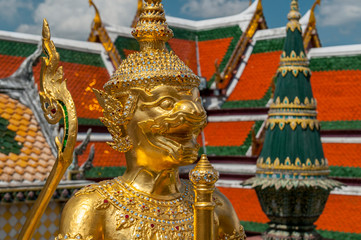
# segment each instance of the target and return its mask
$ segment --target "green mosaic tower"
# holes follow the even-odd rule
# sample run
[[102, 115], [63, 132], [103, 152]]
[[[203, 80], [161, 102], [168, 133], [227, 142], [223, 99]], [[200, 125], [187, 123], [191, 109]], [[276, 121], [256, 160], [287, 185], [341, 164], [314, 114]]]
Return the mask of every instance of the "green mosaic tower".
[[277, 71], [276, 86], [273, 102], [270, 107], [266, 128], [266, 135], [262, 151], [257, 162], [256, 177], [248, 180], [245, 184], [251, 185], [256, 191], [263, 210], [270, 220], [268, 229], [263, 235], [263, 239], [271, 240], [296, 239], [321, 239], [320, 235], [316, 232], [314, 223], [323, 211], [330, 191], [341, 184], [328, 178], [329, 172], [328, 164], [323, 152], [320, 136], [319, 123], [317, 119], [316, 102], [313, 96], [310, 81], [311, 74], [307, 57], [304, 50], [301, 26], [299, 22], [300, 16], [297, 0], [292, 0], [291, 9], [288, 15], [289, 21], [286, 28], [287, 34], [279, 67]]

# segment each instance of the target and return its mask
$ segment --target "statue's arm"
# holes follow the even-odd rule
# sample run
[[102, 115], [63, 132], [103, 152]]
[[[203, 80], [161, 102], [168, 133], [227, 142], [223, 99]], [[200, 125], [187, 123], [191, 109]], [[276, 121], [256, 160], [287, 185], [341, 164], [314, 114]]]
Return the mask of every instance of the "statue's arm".
[[99, 240], [103, 239], [103, 220], [102, 211], [98, 211], [96, 208], [101, 200], [99, 196], [96, 192], [92, 192], [92, 193], [75, 196], [70, 199], [66, 205], [63, 211], [61, 218], [59, 235], [57, 236], [56, 240], [64, 239], [73, 240], [79, 239], [88, 240]]
[[216, 204], [215, 212], [218, 218], [219, 225], [218, 228], [218, 235], [220, 240], [227, 239], [241, 240], [245, 240], [246, 238], [243, 227], [242, 227], [235, 211], [232, 205], [228, 199], [217, 189], [214, 193], [214, 200]]

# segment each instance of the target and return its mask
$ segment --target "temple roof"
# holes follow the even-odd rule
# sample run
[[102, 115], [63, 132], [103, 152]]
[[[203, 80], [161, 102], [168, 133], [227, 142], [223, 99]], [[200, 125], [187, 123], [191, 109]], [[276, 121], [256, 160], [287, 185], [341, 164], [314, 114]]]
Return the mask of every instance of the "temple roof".
[[169, 25], [173, 27], [180, 28], [197, 31], [204, 30], [213, 29], [221, 27], [238, 25], [242, 31], [245, 31], [255, 11], [256, 11], [259, 0], [255, 0], [249, 7], [240, 13], [235, 15], [217, 18], [196, 21], [180, 18], [175, 17], [167, 16], [167, 21]]
[[51, 151], [51, 149], [45, 138], [37, 121], [31, 109], [18, 101], [11, 98], [7, 95], [0, 93], [0, 147], [0, 182], [5, 182], [42, 181], [46, 179], [55, 161], [55, 158]]
[[[361, 49], [360, 45], [346, 45], [348, 46], [326, 47], [311, 49], [308, 55], [310, 62], [310, 68], [313, 73], [311, 82], [313, 87], [314, 96], [317, 100], [318, 113], [318, 118], [321, 122], [322, 129], [359, 129], [357, 121], [361, 120], [361, 114], [358, 110], [358, 104], [361, 100], [356, 92], [360, 92], [361, 54]], [[276, 72], [278, 65], [279, 58], [282, 52], [281, 49], [284, 42], [284, 38], [273, 38], [257, 40], [257, 33], [254, 40], [255, 41], [253, 50], [242, 73], [237, 84], [227, 100], [221, 107], [225, 109], [232, 108], [244, 108], [265, 107], [269, 101], [271, 94], [272, 79]], [[260, 30], [257, 32], [268, 31], [266, 30]], [[269, 64], [262, 64], [267, 61]]]
[[[228, 98], [215, 118], [214, 112], [209, 114], [209, 123], [205, 130], [206, 149], [210, 157], [217, 158], [217, 165], [222, 166], [221, 175], [232, 170], [233, 178], [244, 178], [243, 173], [247, 178], [255, 175], [255, 163], [240, 164], [244, 156], [251, 153], [252, 137], [252, 126], [255, 125], [255, 134], [260, 135], [262, 131], [262, 123], [268, 110], [268, 105], [272, 91], [272, 79], [276, 72], [285, 38], [285, 27], [271, 29], [257, 30], [245, 54], [242, 65], [237, 71], [238, 81], [226, 91]], [[361, 45], [350, 45], [346, 46], [325, 47], [309, 50], [308, 56], [313, 74], [311, 81], [314, 95], [318, 102], [318, 118], [321, 122], [321, 134], [325, 155], [328, 159], [332, 177], [342, 178], [360, 185], [357, 179], [361, 179], [361, 166], [359, 161], [361, 141], [357, 140], [357, 132], [332, 136], [322, 135], [325, 131], [361, 129], [360, 93], [361, 89]], [[93, 162], [94, 168], [86, 175], [91, 179], [100, 179], [112, 177], [122, 174], [125, 164], [124, 154], [116, 152], [106, 145], [110, 135], [106, 137], [106, 129], [97, 118], [101, 115], [100, 107], [91, 91], [93, 87], [100, 89], [114, 70], [104, 54], [102, 44], [54, 38], [54, 41], [58, 49], [70, 92], [74, 98], [79, 116], [80, 136], [89, 127], [93, 128], [92, 142], [95, 146], [95, 158]], [[214, 24], [214, 20], [195, 22], [168, 17], [169, 24], [174, 30], [175, 36], [166, 46], [175, 52], [194, 72], [206, 77], [211, 86], [215, 71], [214, 60], [221, 64], [229, 59], [250, 18], [250, 12], [242, 13], [234, 16], [220, 19], [220, 23]], [[324, 213], [316, 224], [323, 230], [361, 234], [359, 224], [360, 216], [354, 213], [360, 212], [359, 195], [352, 195], [331, 194]], [[23, 60], [35, 50], [40, 36], [0, 31], [0, 78], [8, 77], [17, 70]], [[261, 226], [268, 221], [261, 209], [254, 193], [250, 189], [230, 190], [221, 189], [232, 201], [241, 220], [250, 223], [246, 230], [256, 230], [251, 226]], [[130, 28], [117, 26], [107, 26], [108, 31], [119, 51], [123, 59], [130, 53], [139, 50], [135, 40], [131, 37]], [[45, 175], [40, 172], [36, 175], [30, 174], [38, 169], [50, 171], [48, 167], [42, 167], [42, 157], [36, 156], [36, 164], [22, 168], [17, 166], [13, 171], [30, 172], [23, 178], [41, 180]], [[17, 107], [18, 111], [28, 111], [26, 106], [4, 94], [0, 94], [0, 103], [4, 99]], [[39, 81], [40, 64], [34, 67], [35, 81]], [[308, 22], [308, 11], [301, 20], [301, 25], [306, 26]], [[80, 166], [86, 159], [89, 149], [79, 158]], [[352, 134], [356, 134], [355, 143], [343, 143], [352, 138]], [[8, 162], [14, 166], [7, 154], [6, 162], [1, 160], [3, 164]], [[230, 108], [241, 113], [234, 114], [226, 109]], [[15, 140], [20, 142], [20, 135], [15, 135]], [[33, 147], [35, 152], [30, 154], [35, 157], [37, 148]], [[328, 219], [338, 219], [338, 224], [333, 221]], [[0, 127], [5, 124], [0, 119]], [[338, 239], [345, 239], [345, 234]], [[38, 143], [46, 145], [43, 140]]]

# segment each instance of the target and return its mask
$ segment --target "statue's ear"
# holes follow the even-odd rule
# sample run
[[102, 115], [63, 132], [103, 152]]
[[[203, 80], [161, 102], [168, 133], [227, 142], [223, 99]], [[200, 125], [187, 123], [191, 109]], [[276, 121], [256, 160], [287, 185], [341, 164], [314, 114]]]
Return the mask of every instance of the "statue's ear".
[[[93, 90], [99, 103], [103, 109], [103, 113], [104, 117], [99, 118], [108, 129], [109, 132], [112, 136], [114, 142], [107, 142], [112, 148], [120, 152], [127, 152], [132, 148], [132, 144], [130, 139], [126, 132], [126, 127], [128, 123], [131, 119], [133, 115], [137, 101], [137, 97], [130, 93], [130, 92], [124, 95], [124, 99], [118, 99], [107, 93], [101, 90], [93, 89]], [[124, 104], [121, 103], [124, 102]]]
[[106, 93], [100, 90], [93, 88], [92, 89], [93, 91], [98, 101], [98, 102], [103, 109], [105, 109], [105, 103], [103, 94], [104, 96]]

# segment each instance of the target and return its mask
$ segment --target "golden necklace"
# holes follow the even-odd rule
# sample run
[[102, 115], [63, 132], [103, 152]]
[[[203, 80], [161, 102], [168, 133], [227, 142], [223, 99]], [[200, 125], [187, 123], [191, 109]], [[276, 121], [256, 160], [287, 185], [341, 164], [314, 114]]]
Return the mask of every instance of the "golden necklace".
[[182, 180], [184, 186], [184, 190], [179, 198], [168, 200], [162, 200], [156, 199], [144, 193], [137, 191], [123, 182], [119, 177], [115, 179], [88, 186], [87, 192], [96, 190], [105, 199], [96, 206], [98, 210], [107, 208], [112, 204], [116, 210], [116, 231], [133, 227], [132, 239], [193, 239], [193, 209], [194, 195], [191, 182]]

